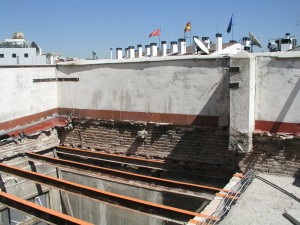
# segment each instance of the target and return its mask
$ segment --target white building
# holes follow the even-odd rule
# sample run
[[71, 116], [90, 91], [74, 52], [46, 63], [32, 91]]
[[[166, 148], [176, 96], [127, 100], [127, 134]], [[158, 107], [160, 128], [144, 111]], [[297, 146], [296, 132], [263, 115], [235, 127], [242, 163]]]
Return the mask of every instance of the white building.
[[23, 33], [19, 32], [15, 32], [12, 39], [6, 39], [0, 42], [0, 65], [43, 65], [48, 64], [45, 55], [42, 55], [42, 51], [41, 49], [35, 42], [31, 41], [26, 41]]

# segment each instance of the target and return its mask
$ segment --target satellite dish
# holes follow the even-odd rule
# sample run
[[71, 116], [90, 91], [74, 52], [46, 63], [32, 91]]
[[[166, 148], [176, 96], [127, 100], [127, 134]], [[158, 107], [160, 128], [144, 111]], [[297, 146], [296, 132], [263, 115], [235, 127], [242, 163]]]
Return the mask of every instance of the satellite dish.
[[209, 52], [205, 45], [201, 42], [198, 38], [194, 37], [194, 41], [196, 45], [200, 48], [200, 51], [201, 49], [204, 53], [209, 54]]
[[260, 48], [262, 48], [262, 47], [259, 41], [258, 40], [251, 31], [249, 31], [249, 35], [250, 39], [251, 40], [253, 44]]

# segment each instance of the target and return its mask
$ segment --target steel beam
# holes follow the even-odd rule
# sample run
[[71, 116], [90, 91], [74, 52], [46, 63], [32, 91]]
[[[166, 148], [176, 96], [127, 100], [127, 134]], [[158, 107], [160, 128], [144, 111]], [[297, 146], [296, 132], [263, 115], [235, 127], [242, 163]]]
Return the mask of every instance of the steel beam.
[[39, 160], [48, 163], [50, 163], [56, 166], [71, 167], [87, 171], [90, 171], [100, 173], [107, 174], [118, 177], [134, 180], [149, 183], [155, 183], [156, 185], [160, 185], [165, 187], [176, 188], [182, 189], [190, 191], [202, 192], [204, 191], [213, 194], [220, 191], [224, 192], [228, 192], [228, 190], [207, 186], [182, 182], [155, 177], [142, 175], [123, 171], [107, 168], [95, 166], [92, 165], [75, 162], [68, 160], [59, 159], [51, 157], [41, 155], [34, 153], [27, 152], [26, 155], [31, 158]]
[[112, 168], [120, 168], [125, 169], [122, 165], [126, 164], [130, 167], [138, 166], [140, 171], [144, 173], [153, 170], [155, 170], [157, 174], [164, 173], [170, 173], [176, 175], [182, 176], [183, 175], [188, 177], [192, 176], [195, 179], [212, 179], [216, 182], [220, 182], [223, 184], [224, 181], [227, 181], [231, 178], [232, 174], [231, 172], [222, 170], [222, 174], [220, 177], [220, 171], [213, 169], [206, 170], [202, 169], [204, 168], [185, 165], [181, 165], [173, 163], [167, 163], [162, 160], [153, 160], [127, 156], [123, 156], [114, 154], [110, 154], [97, 151], [91, 151], [68, 147], [63, 146], [59, 146], [55, 148], [58, 153], [69, 154], [71, 155], [71, 157], [75, 155], [76, 157], [81, 156], [90, 157], [93, 161], [102, 162], [102, 165], [108, 166]]
[[76, 225], [92, 225], [92, 224], [76, 218], [67, 215], [41, 206], [25, 200], [14, 196], [7, 193], [3, 192], [0, 191], [0, 202], [10, 208], [13, 208], [19, 211], [21, 211], [27, 214], [29, 214], [46, 222], [52, 223], [55, 224]]
[[168, 206], [163, 205], [142, 200], [121, 195], [78, 184], [68, 181], [67, 181], [30, 171], [28, 171], [18, 168], [0, 163], [0, 171], [30, 180], [34, 181], [38, 183], [46, 185], [71, 193], [86, 197], [113, 205], [117, 207], [124, 207], [145, 213], [152, 214], [175, 220], [182, 221], [186, 221], [192, 217], [198, 216], [199, 217], [208, 218], [214, 220], [220, 220], [216, 217], [210, 217], [206, 215], [190, 211]]

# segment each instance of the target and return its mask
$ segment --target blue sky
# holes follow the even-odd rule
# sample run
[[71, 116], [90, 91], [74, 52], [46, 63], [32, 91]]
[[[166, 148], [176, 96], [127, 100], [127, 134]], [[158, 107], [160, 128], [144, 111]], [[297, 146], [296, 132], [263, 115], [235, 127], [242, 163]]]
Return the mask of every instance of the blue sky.
[[230, 18], [233, 12], [235, 21], [233, 38], [238, 41], [243, 37], [248, 35], [250, 29], [260, 40], [264, 47], [264, 51], [267, 51], [267, 41], [272, 38], [282, 37], [288, 32], [300, 39], [300, 0], [254, 0], [250, 1], [232, 0], [216, 0], [212, 1], [194, 0], [183, 1], [179, 0], [150, 0], [146, 1], [136, 0], [59, 0], [19, 0], [9, 1], [2, 0], [0, 10], [0, 39], [11, 38], [13, 32], [18, 31], [24, 32], [26, 39], [36, 41], [44, 52], [58, 52], [70, 57], [77, 57], [86, 58], [90, 56], [92, 51], [96, 51], [99, 58], [109, 58], [111, 48], [134, 46], [138, 44], [144, 45], [159, 41], [157, 37], [147, 38], [154, 29], [161, 27], [161, 40], [176, 41], [183, 36], [183, 30], [187, 22], [191, 20], [192, 35], [201, 37], [208, 35], [214, 43], [216, 33], [222, 33], [224, 42], [228, 42], [232, 37], [226, 31]]

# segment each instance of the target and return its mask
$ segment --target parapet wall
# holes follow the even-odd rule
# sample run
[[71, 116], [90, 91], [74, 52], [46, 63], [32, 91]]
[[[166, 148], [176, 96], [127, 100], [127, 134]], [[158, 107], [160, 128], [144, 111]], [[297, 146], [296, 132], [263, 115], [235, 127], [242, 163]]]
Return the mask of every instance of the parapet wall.
[[300, 54], [287, 53], [285, 54], [257, 55], [256, 59], [257, 68], [256, 69], [256, 86], [255, 109], [255, 129], [271, 133], [284, 133], [300, 135], [300, 119], [299, 115], [300, 109]]
[[56, 113], [57, 115], [57, 107], [58, 103], [57, 98], [57, 84], [54, 80], [56, 77], [56, 70], [55, 66], [0, 66], [0, 76], [1, 92], [0, 103], [1, 107], [0, 112], [0, 132], [19, 126], [32, 123], [32, 122], [48, 116], [51, 116]]
[[138, 59], [124, 62], [116, 62], [93, 65], [86, 64], [82, 65], [78, 64], [73, 66], [67, 65], [58, 66], [58, 76], [61, 78], [78, 78], [80, 82], [62, 82], [58, 84], [58, 107], [65, 113], [69, 113], [75, 116], [97, 118], [103, 119], [145, 121], [148, 122], [171, 123], [183, 125], [198, 125], [219, 126], [219, 121], [220, 117], [228, 126], [229, 106], [228, 82], [229, 78], [227, 69], [229, 65], [229, 60], [225, 58], [212, 57], [202, 58], [196, 56], [190, 57], [174, 57], [175, 58], [160, 60], [151, 59], [140, 61]]

